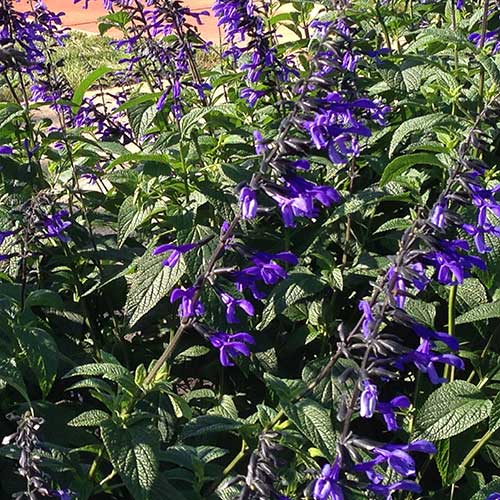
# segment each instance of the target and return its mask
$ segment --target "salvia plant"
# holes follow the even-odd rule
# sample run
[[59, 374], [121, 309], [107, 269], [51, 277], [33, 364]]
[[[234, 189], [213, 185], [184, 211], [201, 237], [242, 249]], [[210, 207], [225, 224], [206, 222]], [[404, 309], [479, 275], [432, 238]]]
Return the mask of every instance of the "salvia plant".
[[[215, 0], [210, 8], [176, 0], [103, 0], [107, 14], [98, 20], [99, 36], [108, 37], [117, 65], [92, 67], [75, 88], [61, 50], [72, 36], [61, 12], [53, 12], [41, 1], [0, 0], [0, 129], [0, 467], [1, 499], [276, 500], [413, 499], [500, 500], [500, 173], [500, 9], [495, 0], [371, 1]], [[203, 23], [218, 27], [218, 39], [204, 40]], [[92, 10], [98, 0], [79, 0], [79, 8]]]

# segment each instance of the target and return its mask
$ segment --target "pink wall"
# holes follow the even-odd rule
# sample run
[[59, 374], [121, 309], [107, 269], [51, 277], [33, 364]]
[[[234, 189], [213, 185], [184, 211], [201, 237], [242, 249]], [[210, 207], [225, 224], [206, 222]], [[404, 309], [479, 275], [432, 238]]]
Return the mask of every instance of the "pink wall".
[[[97, 18], [106, 14], [101, 0], [90, 0], [88, 9], [82, 9], [82, 1], [74, 5], [72, 0], [44, 0], [49, 9], [56, 12], [65, 12], [66, 14], [63, 18], [65, 25], [79, 29], [92, 32], [97, 32]], [[204, 24], [199, 28], [205, 39], [215, 41], [220, 40], [215, 18], [211, 17], [204, 17]], [[211, 0], [185, 0], [185, 5], [189, 7], [195, 12], [206, 10], [210, 10]], [[20, 10], [25, 10], [29, 8], [29, 0], [22, 0], [14, 5]]]

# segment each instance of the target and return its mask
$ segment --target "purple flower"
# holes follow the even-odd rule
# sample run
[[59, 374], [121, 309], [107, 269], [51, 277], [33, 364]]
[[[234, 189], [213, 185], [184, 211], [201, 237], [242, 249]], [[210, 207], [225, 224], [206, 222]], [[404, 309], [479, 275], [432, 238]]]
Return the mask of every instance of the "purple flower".
[[328, 464], [324, 465], [322, 469], [321, 476], [314, 482], [313, 496], [314, 500], [344, 500], [344, 496], [341, 488], [338, 483], [340, 472], [340, 463], [338, 457], [332, 465]]
[[354, 72], [356, 69], [358, 61], [360, 57], [359, 55], [356, 55], [348, 51], [344, 54], [342, 62], [342, 68], [346, 69], [347, 71]]
[[439, 384], [447, 381], [447, 379], [439, 376], [435, 367], [435, 363], [440, 363], [450, 365], [460, 369], [464, 369], [464, 363], [459, 357], [453, 354], [442, 354], [432, 351], [435, 347], [434, 343], [429, 340], [422, 339], [420, 345], [416, 350], [404, 355], [398, 360], [397, 365], [400, 366], [406, 363], [413, 362], [419, 371], [428, 375], [430, 381], [434, 384]]
[[180, 289], [178, 288], [173, 290], [170, 297], [170, 302], [173, 303], [181, 300], [181, 305], [179, 309], [179, 315], [183, 318], [189, 318], [195, 316], [199, 316], [203, 315], [205, 311], [202, 303], [198, 300], [194, 301], [194, 296], [197, 291], [196, 287], [191, 287], [186, 289]]
[[485, 222], [480, 226], [476, 227], [472, 225], [468, 224], [463, 224], [462, 227], [466, 233], [474, 237], [474, 241], [477, 249], [479, 253], [484, 253], [491, 252], [492, 248], [486, 245], [485, 238], [485, 234], [490, 234], [495, 237], [500, 238], [500, 227]]
[[373, 328], [375, 323], [375, 318], [374, 318], [370, 304], [366, 300], [361, 300], [358, 305], [359, 310], [363, 312], [363, 320], [361, 328], [363, 335], [365, 339], [369, 338], [372, 333]]
[[406, 396], [402, 395], [394, 398], [389, 402], [378, 402], [376, 409], [383, 417], [388, 431], [396, 431], [399, 427], [397, 423], [395, 413], [395, 409], [405, 409], [410, 407], [410, 400]]
[[485, 499], [488, 500], [500, 500], [500, 493], [496, 492], [492, 493]]
[[323, 206], [328, 207], [332, 204], [340, 201], [340, 196], [336, 190], [329, 186], [319, 186], [300, 177], [295, 175], [288, 175], [283, 179], [284, 185], [280, 186], [269, 183], [262, 186], [264, 190], [278, 205], [280, 209], [285, 227], [295, 227], [295, 217], [303, 217], [312, 218], [318, 216], [318, 211], [314, 206], [314, 202], [317, 201]]
[[222, 332], [217, 332], [209, 336], [210, 343], [220, 351], [220, 362], [222, 366], [234, 366], [234, 363], [230, 360], [240, 355], [246, 356], [246, 357], [250, 356], [250, 350], [247, 344], [255, 344], [255, 341], [250, 334], [242, 332], [233, 334], [229, 334]]
[[310, 24], [310, 28], [314, 30], [314, 35], [320, 38], [325, 38], [327, 35], [329, 30], [332, 26], [333, 25], [333, 21], [322, 21], [315, 19]]
[[254, 107], [258, 100], [266, 94], [266, 92], [261, 90], [257, 90], [250, 88], [244, 88], [240, 93], [241, 98], [245, 99], [250, 107]]
[[238, 291], [242, 292], [246, 289], [250, 290], [255, 299], [260, 300], [266, 296], [258, 287], [258, 282], [261, 281], [268, 285], [273, 285], [281, 279], [287, 278], [287, 271], [275, 260], [281, 260], [290, 264], [295, 265], [298, 263], [298, 259], [290, 252], [282, 252], [275, 254], [270, 254], [263, 252], [255, 252], [251, 254], [251, 259], [254, 265], [233, 273], [229, 276], [235, 284]]
[[395, 472], [406, 478], [416, 475], [416, 468], [414, 460], [408, 452], [420, 452], [430, 454], [434, 454], [436, 450], [433, 444], [427, 441], [421, 440], [417, 440], [405, 445], [389, 444], [380, 448], [378, 447], [373, 448], [374, 458], [370, 461], [355, 465], [354, 470], [361, 472], [365, 472], [370, 480], [376, 484], [380, 483], [384, 477], [380, 473], [375, 470], [375, 466], [385, 463]]
[[459, 344], [456, 338], [444, 332], [435, 331], [428, 328], [418, 323], [412, 323], [411, 327], [418, 337], [422, 339], [433, 341], [439, 341], [444, 343], [450, 349], [455, 351], [459, 349]]
[[407, 491], [415, 493], [419, 493], [423, 490], [416, 482], [407, 480], [403, 480], [390, 484], [386, 485], [378, 484], [372, 484], [368, 485], [368, 489], [372, 491], [377, 494], [385, 496], [385, 500], [390, 500], [393, 498], [392, 495], [395, 491]]
[[422, 291], [426, 288], [430, 281], [430, 279], [426, 274], [426, 269], [424, 265], [420, 262], [416, 262], [410, 265], [410, 274], [411, 272], [413, 286], [419, 291]]
[[257, 155], [261, 155], [265, 154], [266, 150], [265, 143], [262, 134], [258, 131], [253, 131], [253, 136], [255, 144], [255, 148]]
[[192, 243], [188, 244], [179, 245], [171, 244], [164, 244], [157, 247], [153, 250], [152, 255], [158, 255], [167, 252], [171, 252], [169, 256], [163, 261], [163, 265], [172, 268], [178, 263], [181, 256], [182, 255], [190, 251], [199, 245], [196, 243]]
[[397, 306], [401, 309], [403, 309], [405, 305], [406, 301], [406, 285], [405, 281], [400, 274], [396, 273], [396, 272], [393, 266], [391, 266], [388, 272], [387, 277], [388, 281], [393, 283], [391, 293]]
[[478, 225], [480, 226], [487, 222], [487, 217], [489, 210], [498, 217], [500, 217], [500, 206], [495, 198], [495, 194], [500, 190], [500, 186], [497, 186], [493, 189], [486, 189], [471, 183], [468, 187], [471, 196], [472, 202], [478, 209]]
[[63, 219], [69, 215], [69, 214], [66, 210], [62, 210], [52, 215], [47, 216], [43, 222], [44, 226], [44, 230], [46, 237], [50, 238], [54, 237], [58, 238], [61, 242], [67, 242], [70, 240], [67, 236], [62, 234], [66, 229], [72, 225], [71, 221], [66, 221]]
[[446, 220], [446, 216], [447, 204], [443, 201], [438, 203], [434, 206], [429, 219], [434, 225], [440, 229], [444, 228]]
[[72, 492], [69, 490], [64, 490], [58, 489], [60, 490], [53, 490], [49, 492], [51, 496], [56, 498], [59, 500], [72, 500], [73, 496]]
[[298, 262], [297, 257], [290, 252], [281, 252], [273, 255], [263, 252], [257, 252], [253, 254], [252, 260], [255, 265], [245, 270], [250, 273], [255, 272], [266, 285], [274, 285], [281, 279], [285, 279], [287, 276], [286, 270], [275, 261], [280, 260], [295, 266]]
[[242, 217], [244, 219], [253, 219], [256, 215], [258, 206], [255, 192], [248, 187], [243, 187], [240, 192], [239, 198], [240, 202]]
[[[500, 29], [495, 30], [486, 32], [484, 39], [484, 45], [488, 45], [493, 44], [492, 54], [495, 54], [500, 51], [500, 41], [499, 37]], [[481, 41], [481, 34], [476, 32], [472, 33], [468, 36], [469, 41], [470, 41], [479, 48]]]
[[473, 267], [477, 267], [482, 270], [486, 270], [486, 265], [480, 257], [465, 255], [459, 251], [467, 251], [469, 247], [468, 243], [463, 240], [453, 240], [447, 241], [441, 240], [435, 251], [430, 252], [424, 256], [424, 259], [435, 268], [437, 280], [442, 284], [447, 285], [463, 284], [464, 279], [470, 275], [470, 271]]
[[237, 299], [230, 295], [222, 291], [220, 294], [221, 299], [226, 306], [226, 318], [229, 323], [239, 323], [239, 320], [236, 314], [237, 307], [244, 311], [247, 315], [252, 316], [254, 315], [254, 308], [252, 304], [247, 300], [243, 299]]
[[0, 155], [8, 155], [13, 154], [14, 149], [10, 146], [0, 145]]
[[361, 393], [360, 400], [360, 416], [366, 418], [371, 418], [373, 415], [377, 406], [378, 398], [378, 392], [377, 387], [368, 380], [363, 380], [363, 389]]

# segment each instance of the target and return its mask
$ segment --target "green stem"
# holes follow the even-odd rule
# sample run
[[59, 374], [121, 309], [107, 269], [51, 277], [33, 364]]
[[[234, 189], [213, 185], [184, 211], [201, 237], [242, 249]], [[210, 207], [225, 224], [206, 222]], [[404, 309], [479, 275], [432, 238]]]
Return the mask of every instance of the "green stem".
[[[380, 5], [379, 0], [376, 0], [375, 6], [375, 10], [378, 22], [379, 22], [382, 28], [384, 34], [385, 42], [387, 46], [390, 50], [392, 49], [391, 44], [389, 33], [386, 25], [382, 15], [381, 14], [380, 9]], [[410, 1], [410, 6], [411, 4], [411, 0]]]
[[420, 388], [421, 378], [421, 373], [422, 372], [418, 371], [416, 376], [414, 393], [413, 396], [412, 404], [413, 410], [409, 424], [408, 429], [409, 434], [412, 435], [413, 433], [415, 411], [417, 407], [418, 396]]
[[222, 473], [223, 477], [225, 477], [231, 473], [232, 471], [237, 465], [244, 457], [247, 449], [247, 446], [244, 440], [242, 440], [241, 450], [239, 452], [234, 458], [226, 467], [223, 471]]
[[[488, 19], [489, 9], [489, 0], [484, 0], [482, 20], [481, 29], [481, 35], [478, 48], [481, 52], [484, 47], [486, 36]], [[479, 108], [483, 100], [484, 94], [485, 70], [484, 66], [482, 64], [480, 69], [479, 86]]]
[[103, 454], [103, 448], [100, 448], [98, 453], [93, 462], [89, 470], [88, 477], [89, 481], [93, 481], [96, 473], [99, 462]]
[[469, 452], [463, 460], [459, 467], [465, 469], [466, 467], [474, 458], [481, 449], [494, 434], [494, 429], [493, 431], [489, 430], [483, 436]]
[[[456, 309], [457, 285], [451, 286], [449, 291], [448, 308], [448, 333], [451, 337], [455, 335], [456, 315]], [[445, 366], [444, 374], [445, 378], [449, 378], [450, 381], [453, 381], [455, 377], [455, 367], [448, 365]]]

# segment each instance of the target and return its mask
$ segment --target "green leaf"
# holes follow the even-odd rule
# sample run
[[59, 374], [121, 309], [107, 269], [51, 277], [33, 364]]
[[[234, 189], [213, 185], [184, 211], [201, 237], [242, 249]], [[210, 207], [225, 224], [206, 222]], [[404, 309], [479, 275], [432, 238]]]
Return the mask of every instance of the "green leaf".
[[[457, 289], [457, 309], [461, 312], [467, 311], [477, 306], [488, 302], [488, 296], [485, 287], [479, 279], [475, 278], [467, 278]], [[444, 295], [442, 296], [448, 298], [448, 289], [443, 287]]]
[[491, 56], [479, 55], [478, 58], [479, 63], [483, 66], [489, 76], [496, 86], [498, 88], [500, 88], [500, 72], [499, 68], [495, 62], [495, 61]]
[[110, 363], [94, 363], [90, 364], [86, 364], [76, 367], [66, 374], [63, 378], [67, 378], [75, 376], [83, 376], [90, 377], [101, 376], [113, 381], [118, 381], [124, 378], [132, 378], [128, 370], [124, 367], [118, 364]]
[[173, 484], [167, 479], [164, 474], [159, 474], [152, 488], [151, 493], [150, 500], [188, 500], [179, 490], [175, 488]]
[[169, 293], [178, 282], [185, 272], [185, 265], [182, 258], [173, 268], [163, 266], [162, 262], [166, 256], [159, 255], [154, 257], [148, 249], [145, 254], [138, 260], [137, 271], [130, 277], [130, 288], [128, 294], [125, 308], [130, 318], [129, 322], [131, 326], [135, 325], [138, 321], [154, 307]]
[[129, 196], [123, 201], [118, 214], [118, 230], [117, 239], [118, 247], [121, 248], [129, 236], [150, 216], [153, 211], [153, 207], [148, 207], [136, 206], [133, 196]]
[[180, 121], [181, 137], [187, 137], [194, 126], [202, 127], [202, 123], [201, 120], [209, 113], [217, 112], [233, 116], [237, 116], [238, 112], [236, 106], [232, 103], [226, 103], [213, 106], [206, 106], [202, 108], [194, 108], [183, 116]]
[[256, 328], [263, 329], [270, 324], [272, 320], [284, 311], [288, 307], [307, 297], [314, 295], [324, 289], [326, 285], [311, 272], [304, 270], [305, 271], [294, 272], [290, 273], [288, 277], [277, 285], [274, 289], [262, 314], [262, 321]]
[[458, 380], [444, 385], [432, 393], [417, 414], [415, 422], [416, 428], [415, 432], [418, 439], [440, 440], [457, 435], [480, 422], [488, 417], [492, 404], [490, 400], [486, 399], [479, 389], [472, 384], [462, 380]]
[[436, 465], [440, 474], [443, 485], [446, 485], [448, 482], [448, 474], [450, 463], [450, 439], [445, 439], [437, 442], [436, 447], [437, 451], [435, 457]]
[[134, 134], [139, 138], [143, 137], [150, 129], [153, 124], [158, 112], [156, 104], [149, 104], [148, 102], [144, 102], [128, 109], [127, 112], [129, 121]]
[[211, 107], [204, 107], [202, 108], [197, 108], [193, 109], [187, 113], [181, 118], [180, 122], [181, 136], [184, 137], [188, 135], [190, 131], [195, 125], [199, 125], [204, 116], [211, 111]]
[[304, 399], [295, 404], [284, 405], [283, 409], [288, 417], [296, 426], [300, 432], [310, 440], [313, 444], [319, 448], [328, 460], [332, 461], [336, 453], [336, 442], [337, 438], [333, 429], [329, 413], [325, 408], [315, 401], [310, 399]]
[[489, 431], [494, 432], [500, 428], [500, 392], [498, 392], [495, 398], [494, 398], [490, 414], [489, 423]]
[[90, 87], [95, 82], [101, 77], [106, 74], [114, 71], [114, 69], [108, 67], [102, 66], [91, 72], [80, 84], [75, 91], [73, 97], [73, 103], [77, 104], [78, 106], [82, 104], [85, 94]]
[[411, 133], [416, 132], [428, 132], [433, 129], [436, 125], [443, 123], [449, 116], [444, 113], [436, 113], [417, 117], [408, 120], [399, 126], [394, 133], [391, 142], [389, 150], [389, 157], [391, 157], [398, 146], [402, 141], [405, 138]]
[[496, 478], [498, 479], [495, 479], [489, 483], [474, 495], [470, 500], [485, 500], [490, 494], [499, 492], [500, 490], [500, 479]]
[[495, 302], [481, 304], [475, 307], [469, 311], [459, 316], [456, 320], [456, 324], [464, 324], [487, 319], [500, 317], [500, 300]]
[[58, 350], [57, 345], [51, 336], [45, 330], [38, 328], [20, 328], [16, 330], [16, 336], [20, 346], [25, 354], [30, 367], [37, 378], [39, 386], [44, 396], [49, 393], [56, 378], [58, 365]]
[[155, 92], [153, 93], [141, 94], [128, 100], [114, 110], [113, 110], [111, 114], [117, 114], [121, 113], [126, 110], [139, 104], [148, 103], [152, 103], [156, 102], [159, 97], [161, 96], [162, 92]]
[[[329, 372], [328, 376], [324, 376], [312, 391], [313, 397], [326, 407], [337, 408], [344, 397], [350, 398], [354, 389], [354, 383], [350, 377], [346, 380], [339, 379], [347, 369], [356, 369], [356, 364], [354, 361], [340, 358], [335, 364]], [[307, 386], [315, 382], [317, 378], [331, 358], [323, 357], [310, 362], [302, 369], [302, 377]]]
[[282, 403], [288, 403], [302, 392], [306, 387], [302, 380], [294, 379], [287, 379], [279, 378], [269, 373], [264, 373], [263, 377], [266, 384], [278, 397]]
[[415, 299], [408, 297], [406, 303], [405, 308], [409, 315], [411, 316], [419, 322], [430, 328], [434, 328], [434, 324], [436, 313], [436, 308], [434, 304], [428, 303], [421, 300]]
[[411, 223], [408, 219], [404, 218], [396, 218], [388, 221], [382, 224], [373, 234], [377, 234], [386, 231], [401, 230], [408, 228]]
[[[137, 162], [142, 162], [151, 161], [161, 163], [167, 163], [169, 159], [169, 156], [165, 154], [153, 153], [144, 153], [128, 153], [120, 156], [108, 164], [108, 169], [111, 169], [116, 166], [124, 163]], [[168, 173], [166, 169], [166, 174]]]
[[421, 153], [408, 154], [394, 159], [386, 166], [379, 181], [379, 185], [382, 186], [395, 179], [400, 176], [413, 166], [418, 165], [431, 165], [445, 168], [444, 166], [438, 158], [434, 154], [421, 152]]
[[32, 307], [47, 307], [55, 309], [63, 309], [64, 305], [62, 300], [60, 296], [52, 290], [44, 289], [39, 289], [41, 290], [36, 290], [30, 293], [26, 299], [25, 308]]
[[231, 431], [238, 430], [243, 425], [243, 421], [216, 415], [202, 415], [192, 420], [185, 425], [181, 433], [181, 440], [213, 433], [229, 432]]
[[140, 423], [130, 427], [119, 427], [109, 419], [100, 426], [102, 439], [113, 466], [134, 498], [144, 500], [149, 500], [151, 490], [157, 478], [159, 466], [159, 444], [160, 438], [157, 430]]
[[95, 426], [99, 426], [105, 421], [110, 418], [110, 415], [104, 411], [95, 409], [96, 410], [90, 410], [82, 413], [68, 422], [68, 425], [78, 427], [84, 426], [88, 426], [92, 427]]
[[100, 21], [98, 26], [101, 36], [112, 27], [125, 28], [126, 24], [130, 21], [130, 16], [127, 12], [123, 11], [116, 11], [108, 14], [104, 16], [99, 17], [98, 20]]
[[16, 366], [14, 360], [0, 355], [0, 379], [18, 391], [25, 400], [29, 402], [30, 400], [28, 396], [25, 384], [20, 372]]

